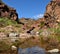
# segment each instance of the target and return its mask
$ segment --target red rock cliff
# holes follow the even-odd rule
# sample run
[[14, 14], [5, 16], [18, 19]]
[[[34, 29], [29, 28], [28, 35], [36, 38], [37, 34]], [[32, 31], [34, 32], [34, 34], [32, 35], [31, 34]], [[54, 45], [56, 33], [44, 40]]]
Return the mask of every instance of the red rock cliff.
[[60, 0], [53, 0], [47, 5], [46, 10], [46, 11], [44, 15], [44, 16], [46, 23], [47, 24], [51, 27], [55, 27], [55, 24], [56, 26], [59, 22], [60, 24]]
[[0, 3], [0, 17], [6, 17], [11, 19], [15, 21], [18, 21], [18, 15], [15, 9], [11, 7], [10, 7], [5, 4], [1, 2]]

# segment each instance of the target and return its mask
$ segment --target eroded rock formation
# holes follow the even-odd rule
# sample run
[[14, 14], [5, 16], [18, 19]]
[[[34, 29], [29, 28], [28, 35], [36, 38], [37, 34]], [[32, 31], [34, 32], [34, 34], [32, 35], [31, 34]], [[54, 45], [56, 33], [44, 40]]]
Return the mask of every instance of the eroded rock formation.
[[0, 17], [4, 17], [5, 18], [6, 17], [11, 19], [15, 21], [18, 21], [18, 15], [15, 9], [11, 7], [10, 7], [5, 4], [1, 2], [0, 3]]
[[53, 0], [47, 5], [46, 10], [44, 17], [46, 21], [46, 25], [47, 24], [50, 26], [48, 27], [53, 27], [57, 26], [58, 23], [60, 23], [60, 0]]

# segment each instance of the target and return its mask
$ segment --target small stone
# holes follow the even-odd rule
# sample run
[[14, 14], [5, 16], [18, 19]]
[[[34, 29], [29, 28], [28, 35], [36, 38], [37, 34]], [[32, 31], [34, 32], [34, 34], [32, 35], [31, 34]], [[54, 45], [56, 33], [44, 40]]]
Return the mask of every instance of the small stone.
[[13, 50], [17, 50], [17, 47], [13, 45], [14, 46], [11, 46], [12, 51]]
[[59, 51], [59, 49], [51, 49], [53, 50], [49, 50], [46, 52], [54, 53], [54, 52], [58, 53]]

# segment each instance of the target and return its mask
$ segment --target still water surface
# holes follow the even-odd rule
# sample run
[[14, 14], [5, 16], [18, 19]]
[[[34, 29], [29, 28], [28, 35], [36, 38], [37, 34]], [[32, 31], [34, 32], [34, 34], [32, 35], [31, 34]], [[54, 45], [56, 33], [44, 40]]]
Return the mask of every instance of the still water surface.
[[35, 47], [22, 49], [20, 48], [18, 52], [18, 54], [45, 54], [45, 50], [39, 47], [35, 46]]

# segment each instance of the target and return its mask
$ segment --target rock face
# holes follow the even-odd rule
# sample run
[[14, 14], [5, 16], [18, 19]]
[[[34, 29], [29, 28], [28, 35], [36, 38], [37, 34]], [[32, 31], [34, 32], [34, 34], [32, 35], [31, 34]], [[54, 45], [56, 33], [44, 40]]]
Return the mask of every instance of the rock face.
[[[51, 28], [51, 27], [55, 28], [53, 27], [58, 27], [58, 23], [60, 23], [60, 0], [53, 0], [47, 5], [46, 9], [46, 13], [45, 11], [44, 17], [37, 20], [31, 19], [32, 18], [27, 19], [29, 18], [24, 18], [20, 19], [18, 23], [22, 24], [22, 28], [21, 29], [25, 31], [27, 31], [27, 33], [30, 33], [30, 31], [34, 31], [32, 30], [37, 31], [40, 29], [46, 29], [47, 27]], [[18, 21], [18, 14], [17, 14], [15, 9], [10, 7], [5, 4], [1, 2], [0, 3], [0, 17], [6, 17], [11, 19], [15, 21]]]
[[[47, 5], [45, 15], [44, 13], [44, 17], [37, 20], [33, 20], [34, 22], [32, 24], [32, 21], [28, 22], [28, 20], [24, 19], [21, 20], [25, 23], [26, 23], [24, 27], [25, 30], [29, 24], [30, 25], [29, 29], [27, 33], [30, 33], [30, 31], [35, 30], [43, 29], [52, 28], [58, 28], [58, 24], [60, 24], [60, 0], [51, 0], [51, 2]], [[30, 24], [31, 22], [31, 26]], [[28, 24], [27, 25], [27, 23], [28, 23]]]
[[5, 4], [1, 2], [0, 3], [0, 17], [6, 17], [11, 19], [15, 21], [18, 21], [18, 15], [15, 9], [10, 7]]
[[47, 5], [45, 15], [44, 16], [46, 23], [49, 27], [53, 27], [57, 26], [58, 23], [60, 23], [60, 0], [53, 0]]

